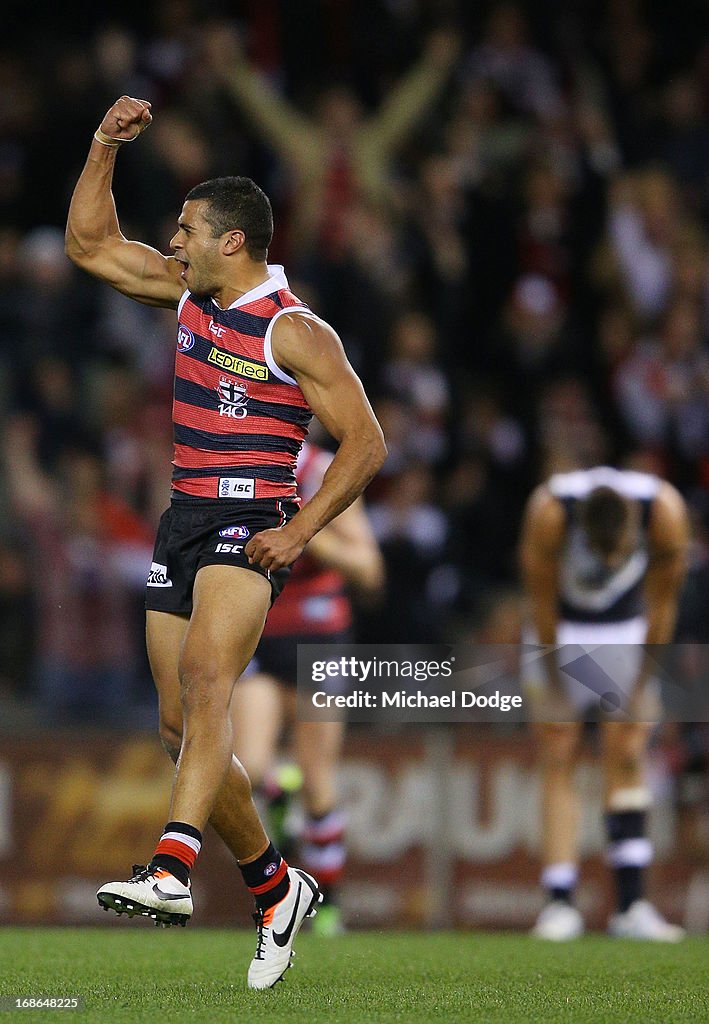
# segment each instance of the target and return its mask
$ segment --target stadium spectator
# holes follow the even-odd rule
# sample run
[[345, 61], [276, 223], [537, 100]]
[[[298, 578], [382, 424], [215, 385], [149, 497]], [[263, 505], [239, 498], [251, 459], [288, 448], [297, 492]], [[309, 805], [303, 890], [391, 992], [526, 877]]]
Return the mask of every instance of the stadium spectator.
[[316, 245], [329, 256], [337, 257], [341, 251], [347, 216], [353, 203], [362, 200], [377, 206], [397, 201], [391, 179], [391, 162], [416, 123], [437, 97], [457, 58], [457, 37], [439, 33], [430, 38], [422, 59], [390, 93], [380, 110], [366, 118], [356, 95], [344, 85], [326, 87], [319, 96], [317, 117], [313, 120], [290, 104], [254, 71], [243, 57], [237, 36], [226, 25], [208, 30], [206, 50], [213, 70], [219, 75], [236, 104], [247, 113], [257, 131], [261, 133], [291, 172], [294, 189], [291, 226], [293, 252], [301, 254]]
[[410, 438], [410, 452], [423, 462], [435, 463], [442, 460], [447, 450], [447, 425], [451, 400], [449, 383], [440, 367], [441, 357], [437, 350], [437, 341], [434, 322], [419, 312], [409, 312], [400, 316], [394, 324], [389, 348], [391, 357], [383, 369], [382, 382], [384, 389], [404, 403], [416, 426], [414, 436]]
[[127, 505], [106, 490], [100, 454], [86, 444], [75, 443], [57, 452], [54, 477], [41, 469], [38, 444], [40, 436], [37, 422], [25, 414], [7, 425], [3, 454], [14, 514], [22, 520], [30, 554], [37, 612], [37, 655], [33, 673], [35, 689], [44, 721], [53, 725], [93, 721], [115, 726], [132, 721], [138, 703], [142, 645], [137, 627], [146, 572], [150, 564], [152, 531]]
[[709, 450], [709, 353], [703, 343], [701, 311], [691, 300], [680, 298], [671, 304], [663, 318], [658, 338], [645, 337], [638, 342], [616, 369], [614, 383], [620, 409], [634, 442], [672, 455], [683, 464], [692, 464], [703, 458]]
[[397, 476], [388, 481], [385, 493], [370, 504], [370, 518], [373, 530], [383, 552], [387, 568], [387, 584], [385, 608], [379, 618], [377, 641], [404, 644], [415, 637], [417, 642], [438, 642], [442, 637], [446, 595], [438, 593], [436, 569], [445, 551], [449, 535], [449, 524], [443, 510], [434, 502], [435, 484], [431, 469], [422, 462], [411, 461]]
[[554, 69], [545, 56], [529, 42], [526, 17], [520, 6], [512, 3], [504, 3], [493, 6], [481, 45], [473, 50], [467, 61], [465, 72], [469, 79], [494, 82], [514, 111], [536, 115], [542, 121], [558, 118], [563, 113], [563, 98], [555, 79]]

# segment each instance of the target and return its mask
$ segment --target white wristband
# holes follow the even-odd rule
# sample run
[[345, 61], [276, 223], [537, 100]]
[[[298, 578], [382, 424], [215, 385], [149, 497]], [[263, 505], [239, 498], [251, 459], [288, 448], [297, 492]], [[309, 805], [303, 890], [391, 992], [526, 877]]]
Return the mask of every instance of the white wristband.
[[108, 148], [118, 148], [123, 144], [135, 141], [142, 129], [137, 133], [139, 134], [129, 139], [120, 139], [112, 137], [103, 132], [99, 127], [94, 134], [94, 139], [102, 145]]

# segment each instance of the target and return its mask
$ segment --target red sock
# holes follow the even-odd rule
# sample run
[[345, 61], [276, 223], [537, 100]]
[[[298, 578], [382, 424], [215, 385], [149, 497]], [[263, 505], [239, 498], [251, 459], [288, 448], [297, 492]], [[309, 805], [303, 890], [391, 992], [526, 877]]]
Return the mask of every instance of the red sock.
[[186, 885], [189, 879], [190, 872], [200, 851], [202, 837], [200, 831], [187, 823], [171, 821], [167, 824], [151, 861], [151, 867], [163, 867], [171, 873]]

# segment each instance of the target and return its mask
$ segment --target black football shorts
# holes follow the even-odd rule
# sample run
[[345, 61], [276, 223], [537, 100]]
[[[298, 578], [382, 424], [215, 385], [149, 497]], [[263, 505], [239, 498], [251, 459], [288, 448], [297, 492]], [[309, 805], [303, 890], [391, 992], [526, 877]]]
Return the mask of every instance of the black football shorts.
[[283, 684], [292, 687], [297, 686], [297, 653], [299, 644], [344, 644], [353, 642], [353, 636], [350, 630], [318, 634], [296, 634], [289, 636], [262, 636], [256, 651], [244, 674], [243, 678], [256, 673], [263, 673], [273, 677]]
[[194, 580], [199, 569], [206, 565], [218, 564], [239, 566], [259, 573], [269, 580], [272, 590], [271, 604], [281, 591], [290, 572], [290, 566], [272, 573], [255, 564], [250, 565], [243, 549], [250, 538], [260, 531], [284, 525], [298, 511], [298, 504], [291, 499], [258, 499], [238, 501], [204, 499], [197, 501], [174, 501], [161, 517], [146, 589], [146, 609], [188, 615], [192, 612]]

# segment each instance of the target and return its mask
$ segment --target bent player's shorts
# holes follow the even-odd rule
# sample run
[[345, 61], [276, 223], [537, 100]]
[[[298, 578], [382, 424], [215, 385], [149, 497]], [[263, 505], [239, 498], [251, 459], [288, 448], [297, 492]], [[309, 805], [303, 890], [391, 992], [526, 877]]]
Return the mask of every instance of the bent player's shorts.
[[203, 566], [216, 564], [242, 567], [266, 576], [271, 585], [273, 602], [281, 591], [290, 572], [289, 566], [272, 573], [256, 564], [250, 564], [243, 550], [250, 538], [260, 531], [284, 525], [298, 511], [298, 503], [292, 500], [270, 498], [241, 501], [216, 500], [174, 501], [160, 519], [151, 568], [146, 585], [146, 609], [188, 615], [192, 612], [193, 590], [196, 574]]
[[[643, 616], [624, 621], [607, 623], [592, 623], [561, 621], [557, 627], [557, 660], [568, 699], [580, 718], [600, 709], [603, 717], [613, 719], [621, 714], [615, 707], [622, 708], [638, 677], [642, 664], [647, 627], [647, 621]], [[546, 674], [542, 660], [525, 655], [521, 669], [521, 686], [532, 704], [543, 695], [546, 684]], [[644, 688], [648, 703], [658, 701], [659, 685], [656, 680], [650, 679]], [[537, 643], [535, 632], [530, 629], [523, 634], [523, 645], [533, 645]]]
[[[295, 634], [291, 636], [262, 636], [254, 656], [241, 677], [246, 678], [256, 673], [267, 674], [285, 685], [295, 687], [297, 683], [297, 654], [298, 644], [343, 644], [352, 642], [352, 634], [349, 630], [320, 634]], [[330, 685], [334, 685], [335, 680], [330, 680]]]

